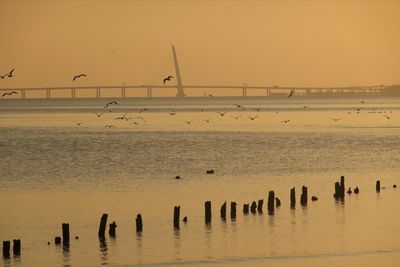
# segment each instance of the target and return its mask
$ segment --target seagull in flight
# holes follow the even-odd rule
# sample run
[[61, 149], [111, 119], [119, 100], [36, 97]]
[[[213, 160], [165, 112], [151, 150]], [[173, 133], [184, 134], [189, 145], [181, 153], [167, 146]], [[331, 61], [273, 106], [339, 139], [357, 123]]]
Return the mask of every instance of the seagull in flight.
[[254, 117], [249, 116], [247, 117], [251, 120], [256, 120], [254, 119], [258, 118], [258, 116], [254, 116]]
[[236, 116], [232, 116], [230, 117], [234, 119], [237, 120], [243, 115], [237, 115], [239, 116], [234, 117]]
[[204, 119], [203, 121], [207, 123], [210, 123], [211, 120], [209, 119]]
[[118, 105], [120, 105], [115, 101], [111, 102], [109, 102], [103, 107], [105, 108], [107, 108], [111, 105], [115, 105], [113, 104]]
[[123, 120], [127, 118], [125, 117], [127, 114], [126, 112], [123, 116], [115, 118], [115, 120]]
[[144, 108], [142, 109], [137, 113], [141, 113], [148, 110], [147, 108]]
[[191, 121], [185, 121], [188, 125], [192, 123], [194, 120], [189, 120]]
[[11, 92], [9, 92], [3, 93], [1, 97], [3, 97], [7, 95], [19, 94], [17, 93], [19, 92], [13, 91]]
[[288, 96], [286, 97], [292, 97], [290, 96], [294, 95], [294, 90], [291, 90]]
[[216, 112], [222, 117], [225, 115], [226, 111], [222, 112]]
[[289, 120], [285, 120], [281, 121], [281, 123], [287, 123], [291, 121]]
[[165, 82], [168, 81], [169, 81], [173, 78], [175, 77], [169, 75], [169, 76], [163, 79], [163, 84], [167, 83]]
[[100, 113], [96, 113], [95, 111], [95, 113], [98, 118], [102, 116], [104, 113], [105, 112]]
[[86, 74], [81, 74], [77, 75], [73, 77], [73, 81], [75, 81], [77, 78], [86, 77], [88, 76]]
[[387, 115], [383, 115], [388, 119], [392, 118], [391, 117]]
[[83, 124], [83, 122], [77, 122], [76, 125], [79, 126]]
[[330, 119], [336, 121], [334, 122], [344, 119], [342, 118], [332, 118]]
[[113, 125], [105, 125], [104, 128], [117, 128]]
[[175, 111], [171, 111], [170, 113], [169, 111], [169, 115], [176, 115], [176, 112]]

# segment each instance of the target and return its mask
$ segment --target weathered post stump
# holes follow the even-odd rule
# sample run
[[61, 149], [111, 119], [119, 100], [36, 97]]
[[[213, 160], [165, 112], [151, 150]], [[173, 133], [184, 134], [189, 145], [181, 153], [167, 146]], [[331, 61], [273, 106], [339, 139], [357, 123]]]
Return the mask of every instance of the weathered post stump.
[[204, 205], [205, 207], [205, 223], [207, 224], [211, 223], [212, 214], [211, 209], [211, 201], [206, 201]]
[[185, 224], [186, 222], [187, 224], [188, 220], [187, 216], [184, 216], [183, 221]]
[[257, 205], [255, 201], [253, 201], [250, 208], [251, 213], [255, 214], [256, 213]]
[[179, 229], [180, 213], [180, 206], [176, 206], [174, 207], [174, 211], [173, 224], [175, 229]]
[[223, 220], [227, 219], [226, 218], [226, 200], [221, 207], [220, 211], [220, 215]]
[[302, 186], [302, 190], [301, 199], [300, 198], [301, 205], [306, 206], [308, 201], [307, 191], [307, 187], [306, 186]]
[[7, 258], [10, 257], [10, 241], [3, 241], [3, 257]]
[[243, 212], [244, 214], [248, 214], [249, 212], [249, 204], [243, 204]]
[[345, 180], [344, 176], [341, 176], [340, 185], [340, 197], [344, 198], [345, 194]]
[[13, 242], [13, 253], [16, 257], [17, 256], [21, 254], [21, 240], [19, 239], [14, 239]]
[[317, 201], [318, 199], [318, 197], [314, 196], [312, 196], [311, 200], [313, 201]]
[[269, 191], [268, 200], [267, 206], [268, 204], [268, 210], [269, 214], [273, 214], [274, 212], [275, 200], [275, 196], [274, 191]]
[[380, 180], [377, 180], [376, 183], [376, 192], [380, 192], [381, 187], [380, 186]]
[[295, 208], [296, 200], [295, 191], [295, 187], [293, 187], [290, 191], [290, 206], [291, 208]]
[[109, 234], [111, 237], [115, 237], [116, 235], [116, 228], [117, 226], [114, 220], [110, 225], [109, 223]]
[[352, 194], [352, 191], [350, 186], [347, 192], [347, 194]]
[[55, 237], [55, 241], [54, 241], [56, 245], [62, 244], [61, 243], [61, 239], [62, 241], [61, 237]]
[[340, 184], [339, 182], [335, 182], [335, 191], [334, 196], [336, 199], [340, 198]]
[[63, 244], [65, 245], [69, 244], [70, 240], [69, 224], [67, 223], [63, 223], [62, 226], [62, 230]]
[[231, 219], [236, 219], [236, 211], [237, 203], [235, 202], [231, 202], [230, 206], [231, 205], [230, 215]]
[[103, 214], [100, 221], [99, 229], [98, 233], [98, 237], [103, 239], [105, 238], [105, 234], [107, 222], [108, 214]]
[[359, 188], [356, 186], [354, 190], [354, 193], [357, 194], [359, 193]]
[[258, 213], [262, 213], [263, 211], [263, 199], [262, 199], [258, 200], [258, 202], [257, 209]]
[[276, 203], [276, 207], [280, 207], [281, 206], [281, 202], [279, 198], [277, 196], [275, 199]]
[[136, 232], [138, 233], [143, 231], [143, 226], [142, 217], [140, 213], [138, 215], [137, 213], [136, 222]]

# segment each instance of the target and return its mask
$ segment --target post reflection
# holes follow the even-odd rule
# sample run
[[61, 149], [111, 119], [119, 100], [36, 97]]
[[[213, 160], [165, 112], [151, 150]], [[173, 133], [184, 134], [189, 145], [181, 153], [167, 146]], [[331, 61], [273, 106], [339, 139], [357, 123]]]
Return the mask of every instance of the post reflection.
[[101, 264], [103, 265], [107, 265], [108, 263], [108, 248], [107, 243], [105, 238], [100, 238], [99, 241], [99, 248]]
[[179, 228], [174, 228], [173, 233], [174, 242], [175, 250], [175, 258], [176, 260], [180, 260], [182, 258], [180, 257], [181, 251], [181, 234]]
[[70, 267], [71, 265], [71, 261], [70, 248], [68, 243], [64, 243], [66, 244], [63, 244], [62, 248], [63, 260], [63, 266], [66, 267]]

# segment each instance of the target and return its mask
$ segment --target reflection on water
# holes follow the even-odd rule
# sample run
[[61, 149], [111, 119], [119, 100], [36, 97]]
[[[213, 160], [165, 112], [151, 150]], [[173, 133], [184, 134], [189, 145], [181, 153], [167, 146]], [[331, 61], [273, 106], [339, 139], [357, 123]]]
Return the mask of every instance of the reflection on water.
[[63, 266], [65, 267], [69, 267], [72, 266], [71, 263], [71, 256], [69, 244], [63, 244], [62, 247], [63, 262]]
[[99, 248], [101, 265], [107, 265], [108, 263], [109, 256], [108, 253], [108, 249], [107, 242], [105, 238], [99, 238]]

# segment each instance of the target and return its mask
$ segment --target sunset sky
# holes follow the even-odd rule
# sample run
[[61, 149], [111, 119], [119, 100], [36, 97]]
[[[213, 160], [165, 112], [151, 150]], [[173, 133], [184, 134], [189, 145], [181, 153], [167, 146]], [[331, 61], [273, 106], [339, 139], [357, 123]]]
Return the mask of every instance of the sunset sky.
[[[174, 75], [171, 44], [176, 47], [184, 84], [218, 84], [241, 85], [245, 83], [252, 85], [345, 86], [349, 85], [400, 84], [400, 1], [198, 1], [0, 1], [0, 22], [2, 26], [2, 36], [0, 44], [0, 74], [5, 73], [15, 67], [15, 78], [0, 80], [0, 88], [13, 87], [67, 86], [76, 85], [162, 84], [162, 79], [169, 74]], [[73, 83], [71, 78], [78, 73], [85, 73], [89, 76]]]

